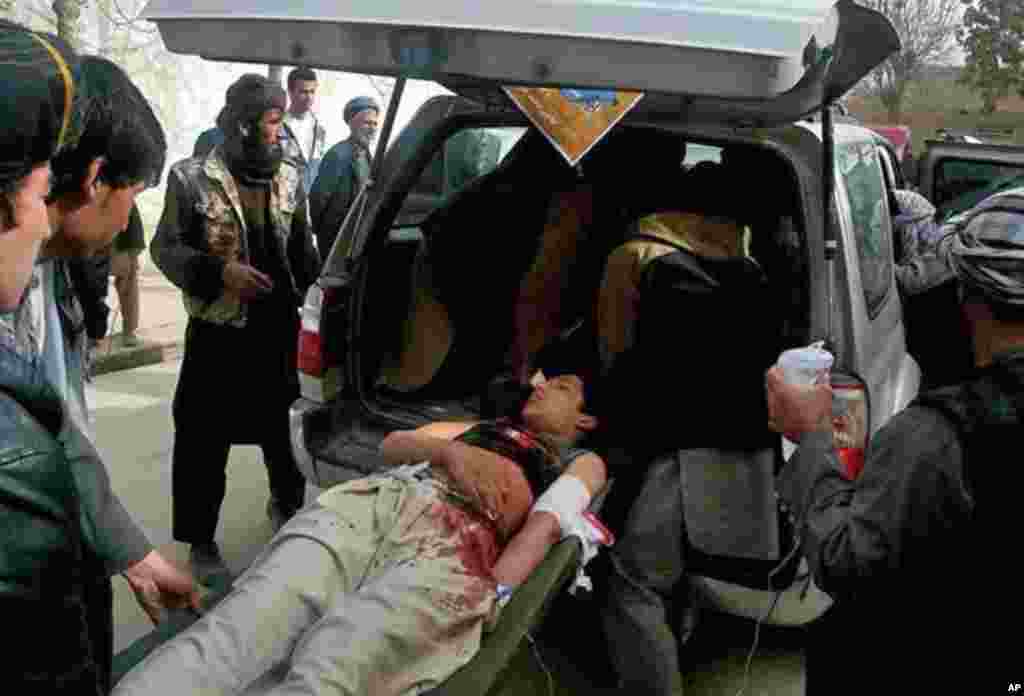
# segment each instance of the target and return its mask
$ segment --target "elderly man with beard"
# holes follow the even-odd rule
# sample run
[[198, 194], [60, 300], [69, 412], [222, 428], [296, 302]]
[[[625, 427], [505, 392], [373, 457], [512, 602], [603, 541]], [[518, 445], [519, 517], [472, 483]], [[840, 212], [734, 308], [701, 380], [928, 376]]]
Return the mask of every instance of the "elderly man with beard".
[[296, 372], [297, 307], [320, 267], [310, 232], [300, 172], [284, 158], [278, 138], [285, 106], [284, 89], [261, 76], [247, 73], [233, 85], [218, 124], [226, 138], [204, 158], [190, 158], [175, 164], [169, 176], [164, 212], [152, 244], [152, 258], [169, 279], [182, 290], [189, 317], [184, 358], [173, 406], [176, 433], [173, 451], [173, 537], [190, 545], [193, 569], [201, 580], [227, 571], [215, 542], [219, 510], [225, 493], [227, 460], [231, 444], [259, 444], [268, 470], [270, 492], [267, 513], [276, 528], [303, 505], [305, 485], [290, 448], [287, 409], [299, 393]]
[[372, 159], [370, 147], [376, 137], [380, 107], [372, 97], [356, 97], [348, 102], [344, 110], [344, 119], [351, 131], [349, 138], [338, 143], [329, 150], [321, 162], [319, 172], [309, 194], [311, 218], [320, 254], [326, 259], [337, 236], [340, 227], [357, 195], [369, 178]]

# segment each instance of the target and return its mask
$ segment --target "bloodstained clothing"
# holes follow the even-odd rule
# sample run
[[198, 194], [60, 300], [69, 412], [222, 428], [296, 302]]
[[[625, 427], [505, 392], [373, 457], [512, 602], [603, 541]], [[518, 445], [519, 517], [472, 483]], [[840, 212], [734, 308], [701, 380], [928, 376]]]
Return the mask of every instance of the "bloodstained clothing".
[[[337, 694], [386, 696], [424, 692], [442, 683], [478, 652], [484, 631], [497, 619], [496, 584], [491, 572], [503, 549], [498, 525], [482, 512], [473, 498], [440, 469], [421, 465], [402, 467], [334, 487], [321, 494], [315, 504], [289, 521], [212, 612], [151, 654], [120, 681], [114, 696], [140, 696], [155, 693], [237, 694], [271, 670], [286, 669], [279, 693], [320, 695], [327, 684]], [[587, 451], [572, 450], [563, 459], [564, 466]]]

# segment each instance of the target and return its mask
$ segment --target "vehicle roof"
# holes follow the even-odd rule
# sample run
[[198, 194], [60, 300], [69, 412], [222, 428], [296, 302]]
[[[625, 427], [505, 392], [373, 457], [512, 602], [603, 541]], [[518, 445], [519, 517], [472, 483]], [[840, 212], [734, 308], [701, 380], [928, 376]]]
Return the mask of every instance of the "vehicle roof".
[[617, 41], [686, 46], [788, 58], [800, 55], [817, 27], [828, 22], [835, 0], [725, 0], [686, 2], [671, 0], [649, 0], [643, 4], [626, 0], [581, 1], [577, 0], [518, 0], [514, 3], [472, 2], [461, 0], [433, 0], [429, 3], [388, 0], [340, 3], [335, 0], [305, 0], [301, 3], [283, 3], [278, 0], [250, 0], [241, 4], [236, 0], [156, 0], [146, 10], [148, 20], [200, 17], [224, 19], [252, 19], [422, 27], [492, 31], [504, 33], [611, 39]]

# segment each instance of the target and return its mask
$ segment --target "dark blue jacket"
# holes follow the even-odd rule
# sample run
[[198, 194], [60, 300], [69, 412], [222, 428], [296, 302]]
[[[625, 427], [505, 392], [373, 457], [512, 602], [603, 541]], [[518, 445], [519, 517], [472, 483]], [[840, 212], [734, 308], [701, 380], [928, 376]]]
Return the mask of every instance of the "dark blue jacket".
[[309, 195], [309, 209], [314, 233], [321, 258], [326, 261], [334, 241], [351, 205], [370, 174], [370, 155], [364, 148], [347, 139], [334, 145], [324, 157]]

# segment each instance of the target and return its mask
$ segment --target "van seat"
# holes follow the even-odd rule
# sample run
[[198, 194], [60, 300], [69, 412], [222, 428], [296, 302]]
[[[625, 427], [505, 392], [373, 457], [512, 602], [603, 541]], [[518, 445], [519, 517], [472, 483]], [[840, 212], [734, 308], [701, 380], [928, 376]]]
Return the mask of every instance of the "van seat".
[[408, 313], [412, 288], [414, 263], [424, 243], [423, 231], [417, 227], [402, 227], [390, 230], [386, 243], [381, 248], [374, 250], [370, 258], [371, 265], [367, 290], [372, 304], [365, 316], [360, 349], [366, 376], [376, 376], [386, 356], [396, 354], [400, 349], [402, 341], [402, 324], [395, 319]]
[[[401, 345], [396, 361], [403, 365], [418, 361], [416, 385], [392, 384], [411, 398], [459, 401], [480, 394], [489, 380], [501, 372], [511, 338], [513, 307], [521, 278], [533, 259], [543, 227], [550, 193], [572, 171], [557, 161], [557, 154], [543, 138], [530, 132], [518, 143], [516, 151], [493, 172], [471, 183], [423, 221], [425, 244], [416, 263], [419, 274], [429, 278], [429, 287], [412, 286], [416, 292], [429, 294], [420, 298], [425, 314], [417, 319], [443, 323], [447, 337], [431, 341], [435, 346], [429, 360], [411, 356], [409, 346]], [[403, 321], [403, 331], [427, 330], [427, 326]]]

